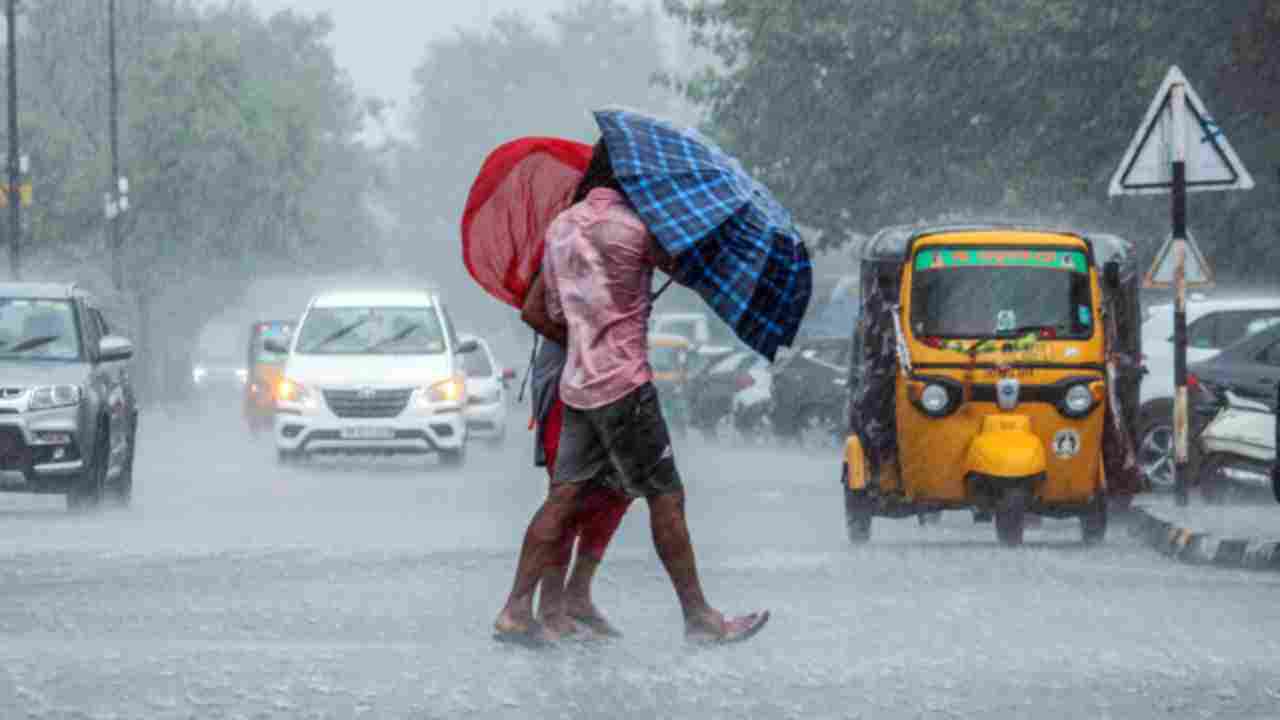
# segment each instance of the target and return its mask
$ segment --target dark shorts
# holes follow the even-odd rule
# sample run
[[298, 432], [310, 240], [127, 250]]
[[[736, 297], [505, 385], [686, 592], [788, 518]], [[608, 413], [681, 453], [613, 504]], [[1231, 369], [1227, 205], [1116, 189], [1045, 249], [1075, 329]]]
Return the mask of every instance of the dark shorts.
[[554, 474], [554, 483], [600, 483], [634, 498], [646, 498], [681, 491], [682, 485], [675, 463], [667, 426], [661, 412], [657, 391], [652, 384], [646, 384], [611, 404], [593, 410], [580, 410], [566, 406]]

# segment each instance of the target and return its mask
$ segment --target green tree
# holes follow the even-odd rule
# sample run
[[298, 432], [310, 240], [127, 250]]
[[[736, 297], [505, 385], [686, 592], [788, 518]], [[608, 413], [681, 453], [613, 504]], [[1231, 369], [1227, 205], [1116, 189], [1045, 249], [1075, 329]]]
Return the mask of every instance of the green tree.
[[468, 188], [486, 155], [499, 144], [520, 136], [551, 135], [591, 142], [598, 135], [589, 111], [610, 104], [623, 104], [665, 114], [671, 109], [672, 94], [654, 86], [651, 78], [662, 69], [662, 51], [655, 13], [649, 10], [636, 10], [618, 0], [576, 0], [548, 18], [549, 32], [521, 13], [501, 16], [483, 31], [460, 30], [455, 36], [431, 43], [413, 76], [415, 90], [410, 115], [409, 138], [397, 154], [395, 208], [401, 224], [401, 240], [395, 244], [405, 250], [404, 263], [419, 268], [453, 296], [473, 308], [472, 322], [501, 326], [509, 315], [473, 287], [460, 260], [457, 228]]
[[[1248, 162], [1256, 165], [1261, 139], [1256, 115], [1213, 84], [1230, 59], [1237, 6], [1164, 0], [1141, 3], [1083, 3], [1061, 0], [665, 0], [667, 11], [686, 24], [695, 43], [717, 55], [721, 68], [687, 75], [684, 90], [711, 110], [711, 129], [783, 197], [804, 223], [820, 230], [825, 245], [838, 245], [881, 226], [944, 216], [985, 217], [1015, 216], [1120, 232], [1153, 247], [1168, 228], [1167, 206], [1154, 201], [1106, 199], [1107, 183], [1146, 105], [1170, 64], [1179, 64], [1195, 82]], [[1223, 269], [1240, 278], [1258, 277], [1257, 246], [1239, 241], [1256, 235], [1271, 188], [1248, 195], [1198, 195], [1193, 203], [1191, 223]]]

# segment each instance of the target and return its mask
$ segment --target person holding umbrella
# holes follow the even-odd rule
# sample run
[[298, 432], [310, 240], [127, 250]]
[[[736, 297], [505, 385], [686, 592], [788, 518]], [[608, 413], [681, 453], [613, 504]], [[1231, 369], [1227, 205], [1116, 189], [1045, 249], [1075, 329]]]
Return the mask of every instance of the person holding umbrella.
[[[697, 642], [726, 643], [752, 638], [770, 620], [768, 610], [727, 618], [708, 603], [700, 583], [684, 510], [684, 491], [648, 365], [647, 331], [653, 270], [659, 268], [699, 291], [743, 339], [768, 357], [793, 340], [811, 289], [811, 266], [784, 210], [732, 160], [700, 137], [631, 113], [596, 113], [605, 137], [596, 145], [584, 182], [594, 186], [584, 200], [558, 216], [548, 231], [543, 273], [549, 321], [567, 327], [568, 357], [560, 390], [566, 406], [552, 489], [527, 529], [511, 594], [495, 623], [496, 639], [529, 638], [538, 630], [526, 607], [588, 487], [606, 483], [649, 504], [654, 545], [672, 581], [684, 614], [686, 638]], [[681, 203], [694, 222], [683, 225], [667, 221]], [[682, 173], [675, 157], [699, 164], [695, 173]], [[731, 268], [734, 277], [716, 277]]]

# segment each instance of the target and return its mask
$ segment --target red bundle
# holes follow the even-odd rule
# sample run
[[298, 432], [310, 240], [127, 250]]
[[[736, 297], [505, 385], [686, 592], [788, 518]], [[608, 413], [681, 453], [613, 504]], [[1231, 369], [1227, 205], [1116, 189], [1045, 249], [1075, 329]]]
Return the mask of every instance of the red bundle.
[[573, 195], [589, 163], [592, 152], [590, 145], [555, 138], [531, 137], [508, 142], [493, 151], [483, 165], [469, 193], [461, 225], [463, 260], [470, 274], [489, 294], [519, 309], [542, 261], [546, 231], [556, 216], [570, 206]]

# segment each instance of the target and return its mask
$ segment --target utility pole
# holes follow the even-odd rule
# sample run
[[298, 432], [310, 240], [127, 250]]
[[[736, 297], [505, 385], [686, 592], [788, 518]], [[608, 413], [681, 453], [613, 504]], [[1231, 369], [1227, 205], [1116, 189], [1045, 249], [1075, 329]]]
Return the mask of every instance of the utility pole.
[[16, 31], [16, 0], [8, 0], [6, 12], [7, 25], [8, 113], [8, 185], [6, 189], [9, 209], [9, 252], [11, 272], [15, 280], [21, 279], [20, 249], [21, 241], [21, 174], [18, 129], [18, 101]]
[[123, 274], [122, 243], [119, 224], [122, 208], [120, 200], [122, 191], [118, 149], [119, 137], [118, 117], [119, 105], [116, 41], [116, 0], [108, 0], [109, 109], [109, 120], [111, 177], [112, 209], [108, 210], [108, 219], [110, 227], [113, 277], [113, 283], [117, 291], [123, 290], [124, 283]]

